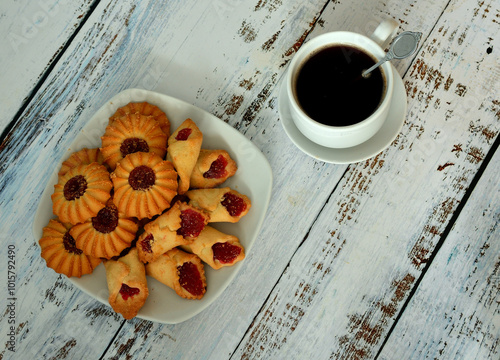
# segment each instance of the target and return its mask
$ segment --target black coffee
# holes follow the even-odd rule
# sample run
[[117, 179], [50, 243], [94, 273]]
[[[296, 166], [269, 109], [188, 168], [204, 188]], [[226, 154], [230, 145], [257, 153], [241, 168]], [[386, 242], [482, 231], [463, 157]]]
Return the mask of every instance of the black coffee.
[[377, 108], [385, 91], [385, 80], [379, 67], [373, 71], [367, 79], [361, 76], [362, 71], [375, 64], [375, 60], [369, 55], [354, 47], [341, 45], [334, 45], [322, 49], [313, 54], [304, 62], [297, 75], [295, 87], [297, 101], [305, 113], [313, 119], [326, 125], [335, 126], [348, 126], [359, 122], [370, 116]]

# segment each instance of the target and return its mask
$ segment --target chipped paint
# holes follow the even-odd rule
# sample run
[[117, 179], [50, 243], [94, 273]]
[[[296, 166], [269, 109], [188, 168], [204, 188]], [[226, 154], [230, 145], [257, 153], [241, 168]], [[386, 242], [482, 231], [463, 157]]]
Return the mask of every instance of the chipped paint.
[[239, 28], [238, 34], [243, 40], [244, 42], [248, 43], [252, 42], [256, 39], [257, 35], [257, 32], [255, 28], [245, 20], [244, 20], [241, 25], [240, 30]]
[[[340, 337], [338, 340], [339, 349], [332, 354], [330, 358], [341, 359], [352, 359], [361, 360], [373, 358], [372, 350], [376, 344], [380, 343], [383, 335], [387, 330], [387, 324], [388, 320], [394, 317], [402, 303], [406, 298], [416, 279], [412, 274], [406, 274], [402, 279], [393, 281], [391, 289], [393, 294], [389, 303], [385, 303], [378, 301], [374, 304], [374, 310], [370, 310], [364, 314], [355, 314], [349, 315], [349, 324], [347, 334]], [[379, 316], [374, 315], [379, 312]]]
[[442, 171], [446, 168], [450, 166], [452, 166], [455, 164], [453, 163], [449, 162], [442, 165], [439, 165], [437, 169], [438, 171]]
[[271, 36], [268, 40], [264, 42], [261, 48], [262, 50], [266, 52], [270, 51], [274, 48], [273, 46], [276, 41], [277, 40], [279, 35], [281, 32], [281, 30], [279, 30]]
[[242, 124], [245, 126], [249, 126], [253, 121], [257, 115], [258, 112], [260, 111], [271, 94], [274, 87], [277, 81], [278, 76], [277, 72], [271, 75], [270, 80], [269, 80], [255, 97], [255, 98], [250, 105], [246, 110], [242, 117]]
[[[460, 76], [460, 64], [470, 62], [471, 55], [463, 52], [472, 46], [477, 32], [454, 22], [447, 12], [462, 3], [425, 3], [432, 10], [422, 17], [417, 1], [407, 4], [374, 2], [356, 11], [364, 19], [373, 14], [395, 17], [406, 28], [420, 24], [428, 37], [411, 65], [400, 64], [410, 107], [403, 130], [391, 148], [366, 161], [349, 165], [322, 164], [301, 154], [283, 134], [278, 116], [276, 84], [283, 74], [283, 67], [314, 31], [328, 31], [338, 25], [354, 27], [358, 25], [349, 15], [341, 25], [339, 20], [349, 6], [338, 1], [330, 2], [326, 17], [298, 3], [292, 6], [282, 1], [258, 0], [248, 6], [238, 1], [223, 2], [234, 11], [225, 19], [224, 28], [233, 30], [226, 34], [219, 30], [217, 40], [239, 44], [232, 49], [215, 47], [209, 54], [236, 66], [237, 70], [220, 63], [208, 69], [200, 67], [203, 74], [190, 73], [195, 80], [206, 76], [206, 85], [194, 97], [187, 88], [183, 96], [200, 106], [213, 106], [215, 113], [256, 142], [269, 159], [280, 188], [306, 188], [312, 199], [304, 200], [305, 213], [289, 196], [290, 191], [276, 190], [263, 231], [261, 246], [250, 254], [243, 279], [252, 284], [264, 273], [271, 282], [252, 287], [252, 296], [231, 286], [219, 303], [185, 324], [168, 326], [140, 320], [124, 322], [106, 306], [90, 300], [71, 287], [50, 286], [39, 292], [42, 315], [60, 313], [55, 318], [63, 327], [50, 329], [54, 335], [45, 346], [44, 353], [69, 358], [90, 348], [84, 337], [60, 337], [61, 333], [78, 319], [98, 330], [104, 346], [103, 357], [116, 358], [152, 357], [221, 358], [228, 357], [241, 358], [274, 357], [300, 349], [314, 357], [318, 350], [334, 358], [368, 359], [374, 356], [424, 268], [480, 165], [487, 159], [497, 136], [500, 104], [486, 87], [477, 86], [474, 76], [482, 77], [497, 50], [492, 39], [482, 42], [466, 78]], [[26, 110], [21, 123], [12, 130], [15, 136], [7, 138], [1, 172], [6, 175], [0, 190], [12, 196], [17, 188], [7, 184], [25, 176], [37, 156], [48, 161], [56, 156], [66, 144], [63, 134], [69, 134], [83, 122], [78, 118], [100, 99], [136, 80], [127, 67], [137, 62], [139, 73], [153, 60], [174, 65], [193, 52], [187, 51], [203, 33], [218, 27], [211, 13], [207, 16], [195, 2], [182, 3], [194, 9], [175, 32], [183, 34], [183, 44], [172, 48], [170, 23], [164, 19], [165, 13], [146, 17], [161, 19], [150, 23], [140, 17], [148, 12], [137, 3], [137, 10], [127, 2], [123, 9], [100, 6], [86, 27], [81, 28], [86, 46], [68, 49], [67, 61], [55, 67]], [[316, 311], [332, 304], [339, 297], [322, 298], [339, 279], [335, 277], [368, 251], [372, 245], [387, 249], [377, 262], [376, 290], [353, 291], [352, 287], [363, 287], [365, 283], [352, 280], [361, 267], [348, 273], [352, 283], [342, 289], [353, 301], [335, 313], [335, 318], [321, 319], [324, 314]], [[466, 347], [470, 338], [497, 346], [491, 339], [492, 333], [478, 314], [447, 312], [447, 318], [459, 318], [463, 323], [454, 327]], [[27, 314], [17, 329], [26, 337], [25, 344], [41, 344], [32, 339], [40, 334], [33, 315]], [[410, 176], [427, 169], [425, 176], [403, 178], [407, 186], [398, 188], [396, 184], [410, 153], [420, 160], [410, 164], [415, 170]], [[335, 322], [330, 343], [319, 348], [306, 337], [318, 335], [330, 320]], [[461, 113], [455, 104], [472, 96], [485, 100], [469, 110], [470, 117], [460, 123]], [[30, 184], [28, 194], [18, 206], [33, 214], [37, 194], [43, 186]], [[478, 8], [477, 18], [496, 16], [489, 3], [467, 2], [468, 9]], [[228, 354], [214, 351], [213, 345], [224, 332], [232, 333]], [[389, 222], [404, 223], [403, 231], [381, 232], [379, 222], [387, 221], [387, 214], [394, 214]], [[227, 311], [239, 313], [239, 317], [219, 317], [220, 306], [241, 302], [243, 311], [227, 306]], [[491, 285], [481, 295], [481, 304], [495, 305], [495, 285]], [[486, 258], [494, 243], [491, 238], [475, 253], [478, 264]], [[496, 270], [484, 277], [490, 285], [498, 283], [500, 261], [491, 262]], [[158, 25], [144, 28], [149, 40], [135, 44], [138, 27], [145, 24]], [[439, 349], [447, 356], [453, 341], [443, 336]], [[467, 283], [467, 294], [474, 295], [480, 291], [477, 280]], [[271, 265], [258, 261], [273, 251], [283, 256], [274, 258]], [[285, 211], [291, 220], [276, 227], [279, 211]], [[30, 260], [37, 247], [22, 245], [23, 254]], [[25, 281], [30, 277], [44, 284], [31, 271], [23, 281], [23, 288], [35, 289]], [[444, 60], [457, 59], [456, 71], [451, 71]], [[311, 235], [296, 240], [304, 227], [311, 229]], [[48, 174], [35, 163], [37, 179]], [[68, 310], [68, 300], [73, 297], [81, 302]], [[194, 336], [202, 342], [199, 347], [188, 346]], [[326, 199], [325, 203], [315, 204], [315, 196]], [[317, 246], [308, 248], [321, 231]], [[483, 22], [474, 25], [476, 29], [488, 29]], [[318, 321], [321, 326], [308, 325], [307, 320]], [[343, 173], [333, 182], [330, 175]], [[11, 220], [19, 224], [19, 212]], [[141, 53], [140, 60], [132, 58], [134, 53]], [[30, 262], [30, 267], [36, 268], [41, 264]], [[481, 263], [471, 270], [481, 271]], [[427, 183], [415, 184], [424, 177]], [[437, 23], [429, 23], [434, 15]]]

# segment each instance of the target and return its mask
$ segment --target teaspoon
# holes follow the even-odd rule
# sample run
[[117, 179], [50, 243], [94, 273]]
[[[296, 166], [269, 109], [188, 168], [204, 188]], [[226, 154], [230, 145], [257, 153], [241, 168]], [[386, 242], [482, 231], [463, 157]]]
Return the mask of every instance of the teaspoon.
[[377, 68], [385, 62], [394, 59], [402, 59], [414, 54], [417, 49], [417, 46], [422, 34], [421, 32], [404, 31], [393, 40], [389, 49], [385, 57], [373, 66], [366, 70], [362, 72], [362, 76], [365, 78], [369, 77], [372, 71]]

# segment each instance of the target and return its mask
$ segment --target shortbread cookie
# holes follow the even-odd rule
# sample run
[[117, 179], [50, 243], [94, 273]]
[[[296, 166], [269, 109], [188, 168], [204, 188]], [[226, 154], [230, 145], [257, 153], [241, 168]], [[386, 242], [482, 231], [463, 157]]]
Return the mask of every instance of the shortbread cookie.
[[111, 198], [105, 207], [99, 211], [97, 215], [83, 223], [73, 226], [70, 232], [75, 241], [78, 248], [82, 250], [85, 254], [101, 258], [109, 259], [120, 254], [125, 249], [130, 246], [135, 237], [138, 230], [138, 226], [136, 222], [131, 219], [125, 217], [124, 214], [118, 212], [118, 210]]
[[183, 194], [190, 188], [190, 177], [199, 155], [203, 139], [203, 136], [201, 132], [194, 122], [190, 119], [186, 119], [175, 131], [168, 139], [168, 146], [167, 159], [172, 162], [179, 176], [179, 184], [178, 193]]
[[165, 160], [153, 153], [138, 152], [127, 155], [117, 166], [111, 177], [114, 187], [114, 196], [113, 200], [119, 211], [127, 217], [136, 217], [139, 219], [150, 218], [161, 213], [170, 206], [170, 202], [176, 194], [177, 188], [177, 174], [171, 162]]
[[175, 248], [162, 255], [156, 260], [146, 265], [146, 274], [152, 277], [171, 288], [180, 296], [187, 299], [200, 299], [205, 295], [207, 285], [205, 275], [204, 266], [199, 257], [193, 254], [190, 254]]
[[180, 202], [176, 202], [170, 209], [155, 219], [144, 226], [144, 231], [139, 238], [136, 245], [140, 260], [145, 263], [155, 261], [159, 256], [177, 246], [187, 244], [191, 240], [185, 240], [182, 235], [177, 234], [177, 230], [181, 227], [181, 217]]
[[63, 175], [59, 177], [58, 183], [54, 186], [54, 192], [51, 196], [53, 204], [53, 213], [59, 218], [61, 222], [75, 224], [81, 223], [95, 216], [105, 206], [107, 201], [111, 197], [110, 192], [113, 186], [107, 170], [104, 166], [97, 163], [79, 165], [71, 169]]
[[206, 263], [214, 269], [219, 269], [227, 266], [231, 266], [245, 258], [245, 254], [243, 246], [240, 243], [238, 238], [232, 235], [225, 234], [210, 226], [206, 226], [197, 238], [193, 242], [188, 245], [183, 245], [182, 248], [197, 255]]
[[102, 142], [101, 151], [105, 161], [109, 166], [111, 170], [115, 169], [117, 164], [126, 156], [133, 153], [140, 152], [153, 153], [162, 158], [166, 155], [167, 137], [160, 127], [158, 123], [151, 117], [138, 114], [129, 114], [122, 117], [116, 118], [107, 126], [104, 134], [101, 138]]
[[238, 222], [241, 218], [247, 214], [251, 206], [251, 201], [247, 196], [240, 193], [227, 187], [222, 188], [204, 189], [189, 190], [185, 195], [190, 199], [189, 204], [199, 208], [201, 208], [208, 212], [210, 216], [209, 222], [229, 222], [233, 223]]
[[104, 164], [104, 159], [101, 153], [99, 148], [87, 149], [89, 148], [84, 148], [80, 150], [72, 153], [68, 158], [68, 159], [63, 162], [58, 175], [61, 176], [63, 175], [72, 168], [81, 165], [89, 164], [95, 162], [100, 164]]
[[101, 259], [91, 256], [86, 255], [76, 246], [75, 241], [70, 234], [71, 224], [62, 224], [59, 220], [51, 219], [47, 226], [43, 228], [43, 234], [39, 242], [41, 249], [41, 256], [46, 262], [47, 266], [51, 268], [56, 272], [64, 275], [68, 277], [80, 277], [84, 275], [92, 273], [95, 267], [101, 263]]
[[110, 123], [117, 118], [122, 117], [129, 114], [138, 114], [147, 116], [151, 116], [159, 125], [162, 131], [166, 134], [167, 138], [170, 136], [170, 123], [165, 113], [158, 107], [154, 105], [147, 102], [132, 102], [118, 109], [110, 118]]
[[193, 188], [213, 188], [219, 186], [236, 173], [237, 169], [237, 165], [236, 163], [225, 150], [211, 150], [201, 149], [195, 166], [192, 172], [190, 180], [190, 186]]
[[201, 232], [209, 221], [209, 217], [203, 210], [194, 207], [182, 202], [176, 202], [170, 209], [148, 224], [144, 228], [144, 232], [138, 239], [137, 246], [140, 260], [145, 263], [156, 260], [160, 255], [177, 246], [190, 244]]
[[109, 260], [105, 261], [106, 275], [109, 293], [108, 301], [115, 312], [119, 313], [127, 320], [135, 317], [146, 301], [149, 294], [144, 264], [139, 261], [136, 248], [132, 248], [128, 254], [116, 260]]

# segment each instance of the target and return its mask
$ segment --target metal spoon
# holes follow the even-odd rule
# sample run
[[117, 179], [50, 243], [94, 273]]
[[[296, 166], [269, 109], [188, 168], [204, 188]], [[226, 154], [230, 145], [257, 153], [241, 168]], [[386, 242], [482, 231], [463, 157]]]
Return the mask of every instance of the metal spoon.
[[387, 53], [383, 59], [370, 68], [362, 72], [362, 76], [365, 78], [369, 77], [372, 71], [377, 68], [385, 62], [394, 59], [402, 59], [414, 54], [417, 49], [417, 46], [422, 35], [422, 32], [417, 32], [405, 31], [400, 34], [393, 40], [389, 49]]

